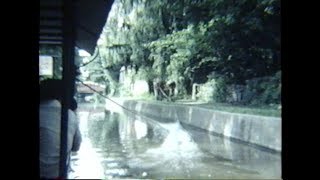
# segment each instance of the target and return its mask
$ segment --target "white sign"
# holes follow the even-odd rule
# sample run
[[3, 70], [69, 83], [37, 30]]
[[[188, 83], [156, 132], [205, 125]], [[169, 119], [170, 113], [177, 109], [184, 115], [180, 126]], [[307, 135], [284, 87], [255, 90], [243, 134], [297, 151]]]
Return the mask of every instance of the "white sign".
[[42, 75], [48, 75], [52, 76], [53, 74], [53, 60], [52, 56], [39, 56], [39, 74]]

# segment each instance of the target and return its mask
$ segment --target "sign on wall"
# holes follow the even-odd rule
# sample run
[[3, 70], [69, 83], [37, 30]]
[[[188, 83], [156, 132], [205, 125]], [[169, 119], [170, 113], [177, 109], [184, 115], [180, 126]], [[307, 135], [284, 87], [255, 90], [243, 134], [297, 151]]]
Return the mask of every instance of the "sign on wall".
[[52, 76], [53, 74], [53, 60], [52, 56], [39, 56], [39, 75], [41, 75]]

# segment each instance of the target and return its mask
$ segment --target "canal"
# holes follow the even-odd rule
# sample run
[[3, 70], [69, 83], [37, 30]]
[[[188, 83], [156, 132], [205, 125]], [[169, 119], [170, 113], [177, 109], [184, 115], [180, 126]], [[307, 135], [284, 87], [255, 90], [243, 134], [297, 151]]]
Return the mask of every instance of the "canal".
[[281, 154], [255, 147], [217, 136], [191, 126], [177, 122], [167, 123], [162, 123], [156, 119], [150, 119], [124, 112], [122, 113], [112, 112], [105, 110], [103, 106], [93, 106], [86, 104], [79, 104], [78, 115], [80, 122], [80, 128], [83, 139], [80, 150], [76, 153], [73, 153], [71, 158], [72, 170], [69, 174], [69, 178], [76, 179], [159, 179], [167, 178], [178, 179], [281, 179]]

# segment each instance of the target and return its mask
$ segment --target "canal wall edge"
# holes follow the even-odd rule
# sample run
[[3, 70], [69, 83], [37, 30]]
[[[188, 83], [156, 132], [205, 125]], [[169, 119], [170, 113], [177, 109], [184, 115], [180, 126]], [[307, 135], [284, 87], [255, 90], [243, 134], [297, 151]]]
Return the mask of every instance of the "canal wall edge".
[[[227, 137], [263, 147], [280, 152], [281, 150], [281, 130], [282, 125], [281, 118], [234, 113], [225, 112], [198, 107], [173, 104], [159, 104], [148, 102], [133, 100], [120, 100], [114, 99], [114, 101], [128, 109], [139, 113], [150, 118], [155, 118], [160, 119], [165, 122], [170, 122], [179, 121], [210, 132]], [[106, 108], [109, 109], [121, 108], [108, 100], [106, 103]]]

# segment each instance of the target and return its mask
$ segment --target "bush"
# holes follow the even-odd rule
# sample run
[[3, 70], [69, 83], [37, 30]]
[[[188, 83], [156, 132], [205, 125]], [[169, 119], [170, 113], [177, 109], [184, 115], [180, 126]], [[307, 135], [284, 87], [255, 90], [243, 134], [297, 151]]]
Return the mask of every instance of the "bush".
[[270, 77], [256, 78], [249, 81], [247, 81], [247, 86], [245, 94], [246, 98], [246, 103], [253, 105], [264, 105], [281, 104], [281, 72], [277, 72], [274, 76]]
[[200, 88], [199, 93], [198, 91], [197, 97], [201, 100], [203, 100], [207, 102], [213, 101], [213, 96], [215, 88], [216, 83], [214, 79], [210, 79], [212, 80], [208, 80], [206, 83], [201, 85]]
[[230, 96], [230, 92], [228, 91], [227, 84], [224, 79], [220, 78], [217, 78], [216, 81], [215, 86], [214, 90], [215, 89], [213, 93], [213, 100], [214, 102], [218, 102], [222, 103], [227, 101], [228, 96]]
[[[199, 95], [200, 99], [206, 100], [209, 96], [214, 102], [223, 103], [234, 103], [246, 105], [262, 106], [266, 105], [270, 106], [277, 105], [281, 104], [281, 73], [279, 70], [274, 76], [268, 77], [262, 77], [251, 79], [246, 81], [246, 85], [241, 85], [229, 84], [222, 78], [217, 78], [216, 80], [212, 79], [207, 81], [201, 88]], [[234, 97], [237, 91], [237, 98]], [[210, 89], [211, 86], [214, 89]]]

